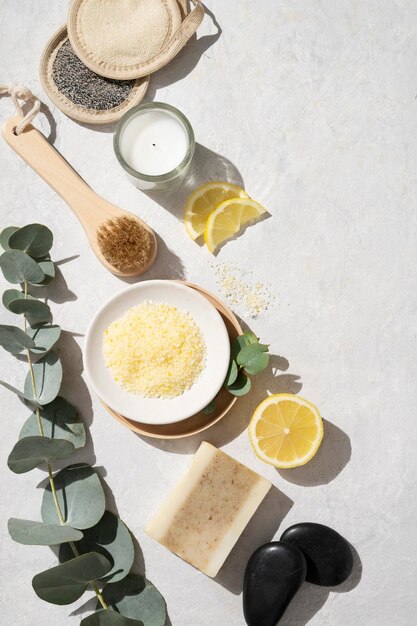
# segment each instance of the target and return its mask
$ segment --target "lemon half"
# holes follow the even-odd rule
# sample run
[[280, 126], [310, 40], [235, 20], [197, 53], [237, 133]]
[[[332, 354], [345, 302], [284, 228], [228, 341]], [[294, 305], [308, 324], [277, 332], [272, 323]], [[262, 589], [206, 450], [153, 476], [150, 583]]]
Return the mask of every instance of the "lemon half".
[[323, 421], [317, 408], [307, 400], [291, 394], [276, 394], [270, 396], [260, 403], [254, 413], [248, 429], [251, 443], [255, 453], [261, 460], [278, 468], [293, 468], [306, 464], [316, 454], [323, 438]]

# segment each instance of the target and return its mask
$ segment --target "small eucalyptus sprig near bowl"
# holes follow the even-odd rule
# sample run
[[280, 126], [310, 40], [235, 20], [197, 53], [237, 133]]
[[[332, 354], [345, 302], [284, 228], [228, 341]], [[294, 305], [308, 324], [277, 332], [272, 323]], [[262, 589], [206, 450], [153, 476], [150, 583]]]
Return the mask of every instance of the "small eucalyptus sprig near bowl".
[[[231, 344], [231, 354], [229, 366], [225, 381], [223, 386], [231, 394], [235, 396], [241, 396], [245, 395], [251, 390], [252, 384], [250, 376], [254, 376], [262, 372], [268, 366], [269, 360], [269, 346], [265, 344], [260, 343], [258, 338], [252, 331], [248, 330], [234, 339]], [[204, 409], [204, 413], [208, 415], [212, 413], [216, 407], [216, 398]]]
[[3, 380], [0, 384], [17, 395], [32, 412], [21, 429], [18, 440], [8, 458], [8, 466], [15, 474], [22, 474], [39, 467], [46, 467], [49, 481], [44, 491], [41, 512], [42, 521], [11, 518], [8, 523], [9, 532], [13, 540], [21, 544], [59, 546], [59, 564], [34, 576], [32, 583], [35, 593], [48, 603], [67, 605], [79, 599], [89, 587], [97, 596], [96, 611], [81, 621], [81, 626], [165, 626], [167, 616], [165, 601], [155, 586], [143, 577], [131, 572], [135, 554], [134, 545], [129, 531], [121, 519], [106, 509], [106, 499], [101, 480], [95, 468], [86, 463], [68, 465], [59, 471], [53, 471], [54, 462], [69, 458], [76, 450], [85, 447], [86, 430], [76, 408], [59, 395], [63, 374], [60, 358], [54, 348], [60, 338], [61, 328], [52, 322], [52, 314], [49, 305], [29, 293], [31, 287], [45, 287], [55, 279], [55, 266], [50, 256], [53, 240], [52, 232], [43, 224], [30, 224], [21, 228], [11, 226], [0, 232], [0, 243], [4, 251], [0, 258], [0, 267], [6, 280], [20, 288], [6, 289], [1, 300], [6, 309], [22, 318], [22, 326], [0, 324], [0, 346], [12, 355], [25, 358], [29, 370], [22, 388], [17, 388]]
[[228, 371], [224, 385], [232, 395], [239, 396], [247, 394], [251, 388], [251, 380], [248, 376], [253, 376], [258, 374], [266, 368], [269, 362], [269, 346], [261, 343], [252, 331], [246, 331], [241, 335], [237, 336], [233, 341], [231, 345], [231, 358]]

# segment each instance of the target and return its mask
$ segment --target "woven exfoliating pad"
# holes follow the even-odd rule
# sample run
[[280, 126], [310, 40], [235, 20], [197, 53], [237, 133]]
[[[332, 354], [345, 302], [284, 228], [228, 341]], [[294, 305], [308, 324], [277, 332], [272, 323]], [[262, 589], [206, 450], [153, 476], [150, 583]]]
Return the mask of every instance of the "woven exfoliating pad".
[[136, 78], [152, 73], [169, 62], [185, 44], [203, 19], [204, 11], [200, 0], [192, 0], [195, 6], [194, 10], [182, 21], [182, 10], [187, 3], [183, 0], [71, 0], [68, 17], [68, 34], [72, 47], [84, 64], [98, 74], [111, 78], [121, 80]]
[[[127, 110], [141, 102], [147, 90], [149, 83], [149, 76], [134, 80], [131, 85], [124, 87], [125, 96], [120, 96], [120, 102], [114, 107], [100, 109], [75, 103], [71, 98], [71, 92], [74, 88], [74, 83], [72, 75], [68, 74], [68, 90], [59, 90], [54, 78], [54, 72], [56, 72], [56, 64], [57, 54], [65, 48], [71, 49], [66, 26], [63, 26], [48, 42], [42, 54], [40, 65], [40, 76], [43, 87], [51, 100], [58, 108], [68, 116], [77, 121], [90, 124], [110, 124], [120, 119]], [[80, 70], [86, 73], [89, 80], [85, 82], [85, 93], [94, 95], [94, 89], [103, 90], [106, 79], [101, 76], [95, 76], [91, 70], [83, 65], [80, 60], [79, 65]], [[93, 101], [95, 97], [89, 97], [87, 101]], [[122, 94], [122, 83], [120, 83], [120, 91]]]

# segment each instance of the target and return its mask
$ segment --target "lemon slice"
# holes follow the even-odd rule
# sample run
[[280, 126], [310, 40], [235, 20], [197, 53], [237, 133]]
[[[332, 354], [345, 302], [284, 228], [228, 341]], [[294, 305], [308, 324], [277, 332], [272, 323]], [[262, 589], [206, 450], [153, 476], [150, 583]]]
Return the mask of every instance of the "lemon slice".
[[218, 204], [230, 198], [249, 198], [245, 191], [236, 185], [226, 182], [216, 182], [218, 181], [204, 184], [191, 194], [187, 201], [185, 211], [184, 224], [188, 234], [194, 240], [203, 235], [206, 222], [208, 217]]
[[249, 426], [249, 437], [255, 453], [260, 459], [278, 468], [294, 468], [305, 464], [316, 454], [323, 437], [323, 422], [318, 410], [313, 404], [297, 396], [290, 394], [276, 394], [268, 397], [256, 408]]
[[212, 254], [216, 248], [223, 242], [230, 238], [240, 231], [243, 225], [252, 220], [266, 213], [266, 209], [256, 202], [248, 198], [233, 198], [220, 203], [208, 217], [204, 232], [205, 243]]

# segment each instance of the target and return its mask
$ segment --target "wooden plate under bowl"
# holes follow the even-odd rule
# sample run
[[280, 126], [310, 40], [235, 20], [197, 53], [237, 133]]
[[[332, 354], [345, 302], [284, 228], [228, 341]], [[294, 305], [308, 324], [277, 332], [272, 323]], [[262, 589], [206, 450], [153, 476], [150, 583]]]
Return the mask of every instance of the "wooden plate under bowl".
[[[137, 422], [127, 418], [116, 412], [103, 402], [103, 405], [112, 416], [129, 429], [137, 433], [151, 438], [170, 439], [180, 438], [190, 436], [200, 432], [210, 427], [224, 417], [236, 402], [237, 398], [232, 395], [223, 387], [215, 399], [216, 408], [212, 414], [206, 416], [202, 411], [185, 420], [176, 423], [163, 425], [154, 425]], [[201, 293], [204, 296], [215, 306], [224, 321], [231, 341], [237, 336], [243, 332], [241, 327], [236, 317], [231, 310], [212, 294], [199, 286], [185, 281], [179, 281]]]

